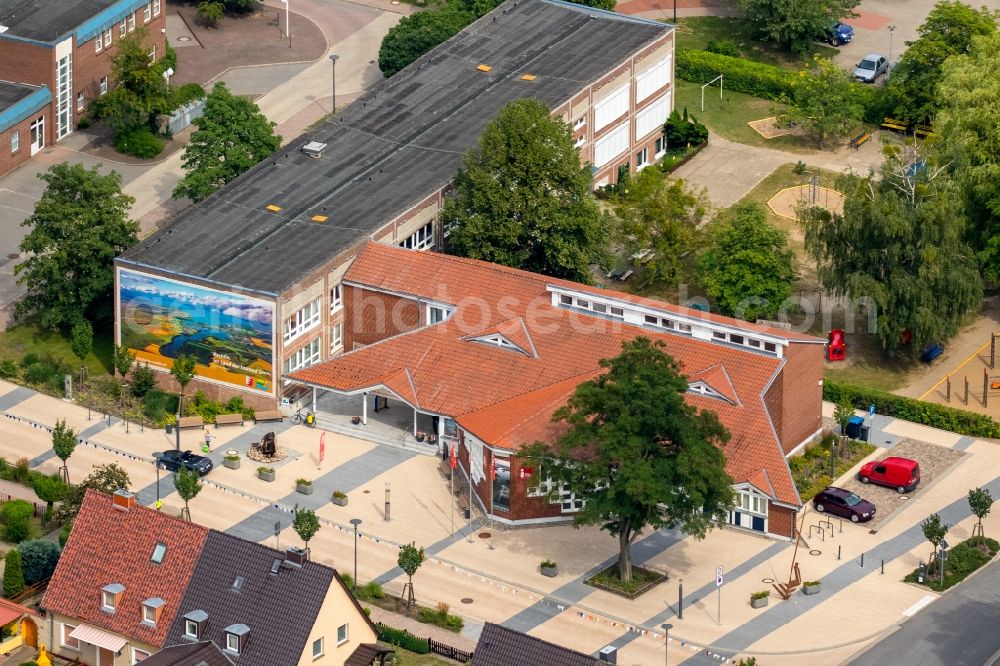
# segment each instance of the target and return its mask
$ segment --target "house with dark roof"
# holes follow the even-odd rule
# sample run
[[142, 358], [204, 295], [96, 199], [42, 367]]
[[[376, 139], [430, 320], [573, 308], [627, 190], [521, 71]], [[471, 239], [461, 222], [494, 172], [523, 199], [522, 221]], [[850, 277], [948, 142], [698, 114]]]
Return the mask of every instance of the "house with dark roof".
[[534, 666], [599, 666], [602, 662], [590, 656], [494, 623], [486, 623], [477, 642], [471, 662], [472, 666], [509, 666], [513, 665]]
[[363, 248], [343, 278], [347, 353], [289, 374], [286, 378], [312, 391], [311, 401], [321, 425], [331, 417], [323, 413], [327, 399], [352, 400], [363, 423], [381, 416], [371, 413], [370, 404], [388, 401], [413, 409], [413, 428], [426, 427], [441, 441], [441, 455], [453, 444], [460, 483], [474, 486], [473, 502], [493, 520], [513, 525], [570, 520], [583, 504], [566, 488], [555, 488], [518, 458], [518, 449], [535, 441], [553, 441], [563, 430], [551, 418], [581, 384], [603, 373], [600, 360], [617, 356], [623, 343], [641, 335], [663, 343], [688, 379], [687, 403], [716, 413], [732, 437], [723, 450], [738, 501], [728, 519], [732, 525], [786, 539], [792, 537], [795, 515], [802, 505], [786, 460], [821, 430], [823, 339], [475, 260], [370, 243]]
[[[333, 568], [310, 561], [304, 552], [294, 548], [281, 551], [182, 520], [137, 504], [133, 494], [121, 490], [110, 496], [88, 491], [42, 603], [50, 618], [48, 643], [58, 655], [96, 666], [119, 666], [149, 659], [166, 647], [191, 646], [211, 642], [229, 662], [251, 666], [323, 664], [342, 666], [360, 645], [374, 643], [377, 632]], [[172, 652], [183, 660], [203, 648], [177, 648]]]
[[568, 125], [583, 162], [591, 163], [594, 187], [615, 181], [619, 172], [642, 168], [665, 153], [661, 127], [673, 108], [673, 26], [557, 0], [507, 1], [393, 76], [378, 83], [363, 96], [181, 215], [116, 260], [116, 342], [131, 349], [139, 361], [160, 372], [159, 382], [171, 385], [170, 367], [179, 352], [197, 356], [195, 387], [216, 399], [238, 394], [255, 407], [272, 409], [284, 399], [302, 397], [297, 388], [280, 377], [345, 350], [341, 277], [368, 239], [423, 251], [442, 246], [447, 233], [438, 220], [445, 196], [465, 154], [477, 144], [483, 129], [508, 102], [536, 97]]
[[213, 641], [199, 641], [179, 644], [164, 648], [144, 661], [142, 666], [235, 666], [234, 662], [228, 658], [220, 648]]

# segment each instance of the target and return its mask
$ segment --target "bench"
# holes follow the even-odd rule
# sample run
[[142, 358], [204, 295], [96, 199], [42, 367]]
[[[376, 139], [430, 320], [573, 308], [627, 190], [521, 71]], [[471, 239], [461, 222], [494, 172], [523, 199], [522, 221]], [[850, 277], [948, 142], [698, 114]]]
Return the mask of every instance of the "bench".
[[914, 132], [915, 136], [922, 138], [926, 138], [936, 136], [934, 131], [932, 127], [923, 125], [919, 125], [921, 126], [917, 126]]
[[241, 426], [244, 425], [244, 418], [242, 414], [222, 414], [215, 417], [215, 424], [217, 427], [225, 425], [237, 425]]
[[267, 411], [256, 411], [254, 417], [254, 422], [257, 423], [273, 421], [277, 421], [279, 422], [283, 421], [284, 416], [282, 412], [278, 410], [271, 410]]
[[461, 493], [458, 498], [458, 500], [461, 510], [462, 508], [463, 517], [467, 519], [470, 517], [470, 505], [468, 496], [464, 493]]
[[627, 280], [634, 272], [632, 268], [627, 267], [623, 267], [615, 270], [608, 274], [608, 278], [623, 282]]
[[849, 146], [856, 150], [867, 141], [871, 140], [872, 136], [869, 132], [864, 131], [851, 138]]
[[176, 424], [178, 429], [194, 428], [203, 429], [204, 427], [204, 419], [200, 416], [191, 416], [187, 417], [181, 417]]
[[442, 475], [446, 481], [450, 481], [452, 472], [448, 458], [440, 462], [439, 467], [439, 471]]
[[909, 123], [901, 120], [886, 117], [881, 124], [881, 127], [888, 129], [905, 133], [909, 128]]

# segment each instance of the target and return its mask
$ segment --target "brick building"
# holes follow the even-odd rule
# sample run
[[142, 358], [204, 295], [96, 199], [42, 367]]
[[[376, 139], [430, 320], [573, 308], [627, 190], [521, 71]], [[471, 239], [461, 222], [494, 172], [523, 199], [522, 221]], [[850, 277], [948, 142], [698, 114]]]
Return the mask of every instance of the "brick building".
[[635, 169], [651, 162], [662, 152], [661, 127], [673, 106], [673, 26], [555, 0], [507, 1], [361, 98], [179, 217], [170, 227], [146, 240], [116, 260], [116, 340], [134, 350], [139, 361], [166, 372], [179, 352], [198, 356], [195, 387], [212, 397], [227, 397], [239, 388], [250, 405], [265, 406], [289, 396], [279, 376], [339, 354], [345, 347], [342, 276], [362, 245], [370, 240], [421, 250], [441, 247], [445, 234], [438, 221], [444, 195], [466, 152], [475, 146], [484, 126], [512, 99], [537, 97], [571, 126], [583, 160], [593, 162], [594, 186], [613, 181], [620, 167]]
[[[120, 39], [142, 27], [147, 28], [151, 60], [161, 58], [165, 51], [165, 0], [0, 0], [0, 79], [46, 89], [50, 98], [44, 110], [36, 108], [34, 120], [44, 118], [43, 123], [34, 126], [32, 141], [24, 140], [24, 146], [35, 150], [58, 141], [73, 131], [91, 101], [109, 89], [109, 55], [113, 54]], [[12, 151], [10, 141], [4, 141], [0, 146], [0, 174], [27, 159], [24, 152]]]
[[[373, 417], [370, 407], [388, 400], [413, 409], [413, 423], [432, 423], [441, 444], [456, 443], [461, 478], [471, 478], [476, 504], [495, 521], [514, 525], [568, 520], [582, 506], [571, 492], [545, 487], [545, 480], [518, 459], [517, 450], [535, 441], [553, 441], [562, 429], [550, 419], [580, 385], [604, 372], [598, 361], [618, 355], [622, 343], [641, 335], [664, 342], [666, 352], [679, 361], [690, 386], [685, 398], [694, 407], [714, 411], [732, 436], [723, 449], [739, 502], [728, 518], [732, 525], [782, 538], [791, 537], [796, 511], [802, 506], [786, 460], [821, 430], [823, 343], [821, 339], [479, 261], [370, 243], [362, 250], [342, 279], [348, 353], [291, 373], [287, 379], [310, 389], [314, 407], [327, 395], [348, 396], [365, 423]], [[557, 502], [541, 491], [558, 490]]]
[[44, 86], [32, 86], [4, 81], [0, 81], [0, 175], [27, 161], [45, 145], [44, 134], [46, 126], [50, 124], [49, 110], [52, 96], [50, 90]]

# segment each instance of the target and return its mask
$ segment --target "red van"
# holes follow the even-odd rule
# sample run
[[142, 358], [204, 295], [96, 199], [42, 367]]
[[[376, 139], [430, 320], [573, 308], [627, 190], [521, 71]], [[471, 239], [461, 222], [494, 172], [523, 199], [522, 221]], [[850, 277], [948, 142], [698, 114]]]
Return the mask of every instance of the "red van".
[[915, 460], [899, 457], [889, 457], [879, 461], [871, 461], [862, 466], [858, 473], [859, 480], [865, 484], [872, 483], [895, 488], [899, 494], [911, 491], [916, 488], [920, 480], [920, 470], [919, 465]]

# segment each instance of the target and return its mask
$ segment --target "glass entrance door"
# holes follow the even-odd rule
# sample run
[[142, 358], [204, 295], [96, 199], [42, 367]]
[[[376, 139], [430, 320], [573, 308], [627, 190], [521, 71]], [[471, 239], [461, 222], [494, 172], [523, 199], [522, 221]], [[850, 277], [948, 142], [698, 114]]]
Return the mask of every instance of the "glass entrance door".
[[31, 123], [30, 128], [30, 149], [31, 155], [35, 155], [40, 150], [44, 147], [44, 115]]

